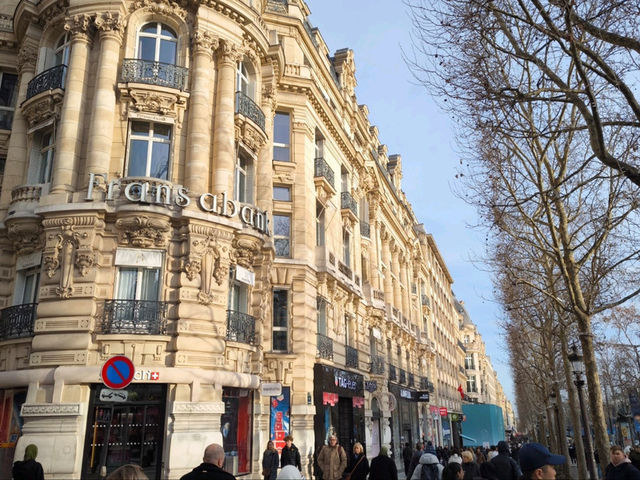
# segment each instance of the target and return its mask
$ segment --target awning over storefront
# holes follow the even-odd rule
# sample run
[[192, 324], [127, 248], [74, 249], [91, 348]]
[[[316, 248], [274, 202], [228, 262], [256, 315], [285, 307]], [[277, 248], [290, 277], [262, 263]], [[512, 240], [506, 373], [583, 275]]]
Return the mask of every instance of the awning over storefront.
[[476, 439], [469, 437], [463, 434], [461, 434], [461, 437], [464, 439], [474, 443], [474, 444], [476, 443]]

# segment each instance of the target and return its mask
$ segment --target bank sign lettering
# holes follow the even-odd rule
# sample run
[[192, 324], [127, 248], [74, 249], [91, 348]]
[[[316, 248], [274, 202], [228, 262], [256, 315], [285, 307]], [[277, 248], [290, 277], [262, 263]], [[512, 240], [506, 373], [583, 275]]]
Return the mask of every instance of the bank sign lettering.
[[[153, 184], [147, 181], [135, 181], [126, 183], [123, 188], [121, 179], [109, 180], [106, 174], [90, 173], [87, 191], [86, 201], [93, 201], [94, 188], [104, 183], [105, 193], [105, 201], [114, 201], [117, 195], [123, 195], [128, 201], [138, 203], [165, 206], [175, 205], [180, 208], [184, 208], [191, 204], [192, 198], [188, 196], [189, 191], [186, 187], [179, 185], [173, 187], [169, 184]], [[220, 194], [204, 193], [197, 198], [197, 204], [200, 209], [209, 213], [230, 218], [236, 217], [244, 224], [249, 226], [266, 235], [270, 235], [268, 215], [266, 211], [262, 211], [251, 205], [242, 204], [237, 201], [229, 199], [227, 193], [224, 192]]]

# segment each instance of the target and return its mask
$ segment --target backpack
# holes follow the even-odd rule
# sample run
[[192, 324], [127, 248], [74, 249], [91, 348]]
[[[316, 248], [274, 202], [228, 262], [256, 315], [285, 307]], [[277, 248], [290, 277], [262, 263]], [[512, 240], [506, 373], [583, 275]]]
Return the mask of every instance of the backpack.
[[439, 476], [439, 470], [437, 464], [422, 464], [421, 469], [420, 480], [438, 480]]

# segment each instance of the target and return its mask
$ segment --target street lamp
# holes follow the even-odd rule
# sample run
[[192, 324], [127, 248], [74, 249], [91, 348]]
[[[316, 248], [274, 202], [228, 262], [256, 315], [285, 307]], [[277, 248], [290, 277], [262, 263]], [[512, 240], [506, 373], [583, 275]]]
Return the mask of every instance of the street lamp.
[[590, 430], [586, 411], [584, 407], [583, 390], [585, 383], [583, 378], [584, 370], [583, 356], [579, 353], [575, 344], [571, 345], [571, 352], [568, 356], [568, 360], [570, 361], [575, 378], [574, 383], [577, 388], [580, 409], [584, 431], [585, 433], [584, 438], [585, 454], [587, 465], [591, 479], [597, 480], [596, 466], [594, 461]]

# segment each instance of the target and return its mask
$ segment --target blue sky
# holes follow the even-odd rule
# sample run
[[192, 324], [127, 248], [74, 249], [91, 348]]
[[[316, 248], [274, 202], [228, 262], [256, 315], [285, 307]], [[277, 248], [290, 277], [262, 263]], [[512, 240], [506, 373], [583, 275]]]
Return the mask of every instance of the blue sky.
[[477, 224], [476, 210], [455, 196], [452, 190], [460, 188], [455, 178], [459, 157], [456, 153], [454, 125], [436, 105], [424, 87], [416, 84], [402, 58], [402, 49], [409, 50], [411, 24], [407, 9], [400, 0], [306, 0], [311, 11], [310, 22], [319, 29], [331, 53], [343, 47], [354, 49], [357, 83], [356, 92], [358, 103], [368, 105], [370, 122], [379, 128], [381, 142], [387, 145], [389, 154], [401, 154], [403, 165], [403, 188], [419, 220], [434, 237], [454, 280], [453, 289], [458, 299], [463, 301], [473, 321], [478, 327], [507, 396], [514, 402], [513, 387], [504, 340], [496, 323], [501, 314], [499, 306], [493, 301], [491, 277], [470, 260], [481, 257], [485, 232], [469, 227]]

